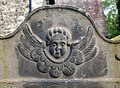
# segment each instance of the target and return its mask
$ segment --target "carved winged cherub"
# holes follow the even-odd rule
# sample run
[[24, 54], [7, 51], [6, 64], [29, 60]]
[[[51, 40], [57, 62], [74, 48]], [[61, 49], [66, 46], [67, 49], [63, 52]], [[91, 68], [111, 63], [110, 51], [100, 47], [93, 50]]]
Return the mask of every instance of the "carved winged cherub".
[[21, 54], [29, 60], [33, 61], [37, 63], [37, 68], [40, 72], [45, 73], [49, 73], [51, 77], [57, 78], [61, 76], [63, 74], [66, 76], [70, 76], [74, 74], [76, 70], [76, 66], [81, 65], [81, 64], [90, 60], [96, 55], [97, 49], [95, 45], [95, 39], [93, 36], [93, 31], [91, 27], [88, 27], [88, 28], [84, 36], [79, 38], [78, 40], [74, 41], [72, 41], [72, 37], [70, 31], [69, 32], [66, 28], [60, 27], [54, 27], [47, 30], [46, 35], [46, 41], [44, 41], [34, 33], [33, 33], [29, 24], [25, 24], [24, 28], [23, 26], [23, 31], [24, 35], [21, 35], [20, 41], [22, 42], [18, 44], [18, 49]]

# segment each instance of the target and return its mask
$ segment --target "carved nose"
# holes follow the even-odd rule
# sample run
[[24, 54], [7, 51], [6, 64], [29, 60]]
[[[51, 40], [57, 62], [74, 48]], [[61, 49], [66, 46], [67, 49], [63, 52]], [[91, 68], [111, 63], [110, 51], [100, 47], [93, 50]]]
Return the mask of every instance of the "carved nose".
[[56, 47], [56, 51], [59, 51], [61, 48], [61, 46], [59, 45]]

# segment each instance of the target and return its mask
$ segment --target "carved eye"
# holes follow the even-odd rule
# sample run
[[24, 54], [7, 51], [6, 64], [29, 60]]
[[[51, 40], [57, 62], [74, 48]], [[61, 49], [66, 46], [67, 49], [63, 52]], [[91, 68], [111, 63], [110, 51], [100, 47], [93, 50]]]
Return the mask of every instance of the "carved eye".
[[56, 43], [52, 43], [54, 44], [51, 46], [56, 47]]
[[63, 42], [62, 41], [61, 46], [64, 46], [65, 44], [65, 42]]

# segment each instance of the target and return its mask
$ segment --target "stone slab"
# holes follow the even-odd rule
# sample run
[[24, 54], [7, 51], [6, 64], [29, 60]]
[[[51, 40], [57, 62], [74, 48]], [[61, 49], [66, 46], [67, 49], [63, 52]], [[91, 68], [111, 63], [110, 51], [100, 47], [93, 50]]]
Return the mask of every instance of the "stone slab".
[[0, 39], [0, 78], [1, 88], [45, 88], [119, 88], [120, 76], [120, 61], [119, 63], [120, 58], [119, 53], [120, 45], [120, 41], [113, 41], [105, 38], [98, 30], [93, 20], [88, 13], [76, 8], [67, 6], [45, 6], [35, 10], [28, 15], [24, 21], [15, 32]]

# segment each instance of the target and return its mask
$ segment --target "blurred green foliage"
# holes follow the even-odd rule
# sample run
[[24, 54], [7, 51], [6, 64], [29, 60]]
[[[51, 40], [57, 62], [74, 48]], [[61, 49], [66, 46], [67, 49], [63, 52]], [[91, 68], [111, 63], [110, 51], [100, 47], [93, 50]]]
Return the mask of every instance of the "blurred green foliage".
[[103, 1], [104, 13], [106, 17], [106, 24], [108, 32], [109, 39], [110, 38], [112, 38], [116, 36], [120, 35], [120, 29], [119, 24], [120, 20], [119, 22], [120, 18], [118, 17], [120, 17], [118, 13], [120, 13], [118, 9], [117, 10], [118, 6], [119, 8], [118, 3], [120, 6], [119, 2], [120, 4], [120, 0], [105, 0]]

